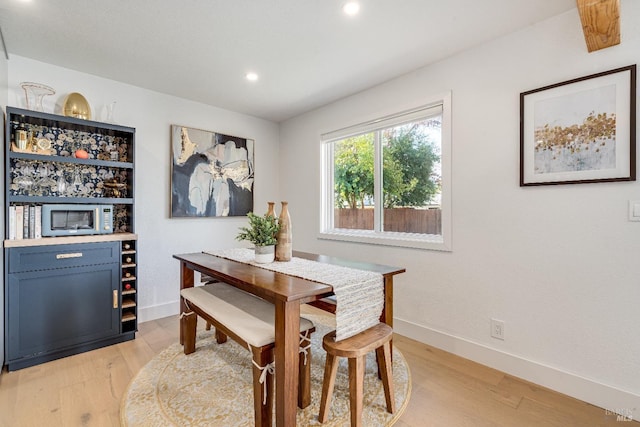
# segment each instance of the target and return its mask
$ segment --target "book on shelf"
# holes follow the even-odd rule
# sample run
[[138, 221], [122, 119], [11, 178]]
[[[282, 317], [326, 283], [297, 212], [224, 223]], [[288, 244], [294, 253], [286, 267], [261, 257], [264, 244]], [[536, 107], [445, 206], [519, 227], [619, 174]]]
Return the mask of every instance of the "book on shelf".
[[35, 238], [35, 210], [36, 206], [34, 205], [28, 205], [29, 211], [28, 230], [28, 234], [30, 240]]
[[12, 205], [10, 206], [9, 207], [9, 227], [8, 231], [9, 237], [8, 235], [9, 240], [15, 240], [16, 238], [16, 207]]
[[22, 205], [18, 205], [14, 208], [16, 208], [16, 216], [15, 229], [16, 239], [19, 240], [23, 239], [23, 234], [24, 226], [23, 228], [24, 218], [24, 206]]
[[42, 206], [40, 205], [36, 205], [35, 208], [35, 226], [34, 237], [39, 240], [42, 236], [42, 225], [41, 221], [42, 211]]
[[29, 236], [29, 207], [30, 206], [26, 205], [22, 208], [24, 208], [23, 215], [23, 238], [28, 240]]

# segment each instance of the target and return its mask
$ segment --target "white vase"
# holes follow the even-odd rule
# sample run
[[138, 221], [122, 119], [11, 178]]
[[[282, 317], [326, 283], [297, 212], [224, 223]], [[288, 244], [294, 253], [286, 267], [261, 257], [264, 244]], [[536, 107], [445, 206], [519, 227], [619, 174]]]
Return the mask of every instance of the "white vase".
[[254, 250], [255, 254], [255, 263], [270, 263], [274, 261], [275, 257], [275, 245], [270, 245], [266, 246], [255, 246]]

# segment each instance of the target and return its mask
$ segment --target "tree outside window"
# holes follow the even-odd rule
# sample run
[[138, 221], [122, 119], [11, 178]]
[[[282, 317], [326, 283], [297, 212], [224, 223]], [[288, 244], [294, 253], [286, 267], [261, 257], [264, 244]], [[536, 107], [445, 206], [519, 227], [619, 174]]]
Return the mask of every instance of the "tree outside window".
[[[441, 117], [437, 116], [346, 138], [334, 142], [334, 163], [335, 227], [340, 228], [435, 234], [439, 234], [439, 199], [441, 186], [440, 165], [440, 141]], [[383, 206], [382, 220], [377, 228], [374, 214], [375, 206]], [[376, 170], [381, 170], [382, 195], [376, 195]], [[376, 146], [380, 148], [381, 156], [376, 157]], [[380, 167], [376, 169], [376, 161]]]
[[430, 100], [421, 106], [399, 112], [390, 110], [388, 115], [322, 134], [322, 181], [321, 218], [319, 238], [341, 241], [451, 251], [451, 92]]

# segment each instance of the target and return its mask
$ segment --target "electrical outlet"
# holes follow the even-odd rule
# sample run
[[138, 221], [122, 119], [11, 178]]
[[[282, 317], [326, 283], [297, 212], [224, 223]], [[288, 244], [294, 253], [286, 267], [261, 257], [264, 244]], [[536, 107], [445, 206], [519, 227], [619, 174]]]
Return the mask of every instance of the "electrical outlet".
[[502, 340], [506, 339], [505, 338], [504, 332], [504, 328], [505, 326], [504, 321], [492, 318], [491, 321], [491, 337]]

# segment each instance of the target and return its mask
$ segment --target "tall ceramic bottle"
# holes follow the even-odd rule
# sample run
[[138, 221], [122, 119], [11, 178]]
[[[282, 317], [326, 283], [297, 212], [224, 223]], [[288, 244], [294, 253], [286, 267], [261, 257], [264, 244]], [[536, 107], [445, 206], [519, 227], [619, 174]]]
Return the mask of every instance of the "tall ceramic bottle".
[[276, 253], [275, 255], [276, 261], [290, 261], [292, 257], [292, 232], [290, 215], [288, 209], [288, 202], [284, 201], [282, 202], [282, 209], [279, 218], [280, 229], [277, 235]]
[[271, 216], [276, 217], [274, 208], [275, 202], [268, 202], [268, 210], [266, 214], [267, 216]]

